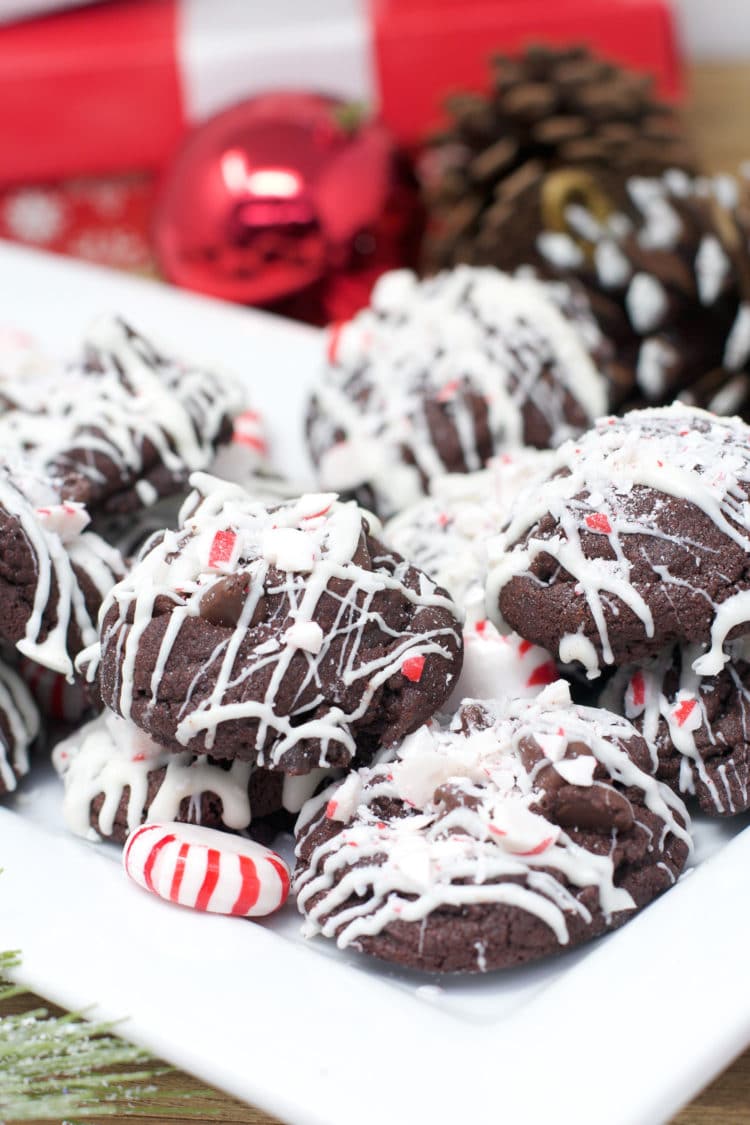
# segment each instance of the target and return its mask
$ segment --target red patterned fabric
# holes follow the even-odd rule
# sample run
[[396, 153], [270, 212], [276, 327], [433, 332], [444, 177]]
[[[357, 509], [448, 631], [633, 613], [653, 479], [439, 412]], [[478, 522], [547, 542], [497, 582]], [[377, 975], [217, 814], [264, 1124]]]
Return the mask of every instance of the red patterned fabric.
[[152, 176], [135, 176], [68, 180], [58, 184], [7, 188], [0, 192], [0, 237], [44, 250], [66, 254], [98, 264], [135, 271], [152, 271], [154, 267], [149, 242], [149, 228], [155, 188]]

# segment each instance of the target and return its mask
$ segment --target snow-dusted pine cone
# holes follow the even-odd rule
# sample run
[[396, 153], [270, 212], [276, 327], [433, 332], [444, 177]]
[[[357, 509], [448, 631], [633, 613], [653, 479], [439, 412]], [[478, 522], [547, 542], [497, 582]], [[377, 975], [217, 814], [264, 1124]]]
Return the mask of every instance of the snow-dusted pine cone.
[[750, 378], [745, 371], [750, 357], [750, 214], [736, 180], [726, 176], [710, 180], [674, 170], [654, 178], [632, 177], [627, 183], [628, 202], [621, 210], [600, 208], [599, 196], [561, 190], [556, 205], [565, 230], [546, 229], [537, 235], [537, 248], [551, 270], [564, 277], [575, 276], [585, 282], [604, 328], [620, 342], [620, 359], [630, 359], [635, 373], [635, 391], [625, 406], [668, 403], [675, 397], [726, 414], [750, 412]]

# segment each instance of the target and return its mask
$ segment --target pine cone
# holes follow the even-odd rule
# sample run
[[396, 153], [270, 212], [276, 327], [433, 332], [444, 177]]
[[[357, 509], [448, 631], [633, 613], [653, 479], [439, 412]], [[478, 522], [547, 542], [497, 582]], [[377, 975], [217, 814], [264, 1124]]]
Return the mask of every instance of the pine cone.
[[720, 227], [722, 243], [730, 262], [733, 287], [736, 293], [737, 309], [724, 344], [720, 366], [696, 382], [682, 398], [725, 415], [738, 414], [750, 421], [750, 166], [744, 165], [736, 179], [727, 176], [717, 178], [714, 185], [718, 206], [714, 212]]
[[744, 371], [750, 358], [750, 212], [735, 180], [727, 176], [710, 180], [671, 170], [659, 178], [633, 178], [627, 182], [628, 205], [623, 211], [602, 209], [601, 193], [587, 201], [581, 184], [567, 196], [561, 188], [554, 213], [546, 215], [553, 228], [540, 232], [536, 246], [550, 269], [564, 277], [576, 276], [585, 284], [601, 327], [617, 342], [618, 358], [632, 365], [635, 381], [633, 392], [617, 405], [621, 408], [668, 403], [676, 397], [721, 413], [750, 413], [750, 377]]
[[451, 99], [448, 106], [454, 124], [435, 139], [421, 170], [432, 228], [424, 252], [427, 272], [462, 262], [496, 266], [508, 270], [534, 262], [535, 235], [538, 229], [538, 209], [523, 207], [530, 185], [538, 182], [550, 170], [564, 167], [594, 172], [608, 196], [619, 203], [623, 197], [623, 181], [634, 174], [657, 175], [671, 167], [693, 168], [695, 164], [673, 110], [653, 97], [651, 79], [598, 58], [583, 47], [560, 49], [533, 47], [518, 59], [499, 56], [493, 61], [497, 74], [491, 95], [461, 94]]

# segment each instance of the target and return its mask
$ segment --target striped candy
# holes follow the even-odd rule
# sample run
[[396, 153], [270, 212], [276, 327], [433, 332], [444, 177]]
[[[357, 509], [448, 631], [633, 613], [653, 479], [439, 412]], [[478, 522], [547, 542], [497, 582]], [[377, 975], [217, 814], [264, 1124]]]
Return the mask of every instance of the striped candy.
[[289, 891], [289, 872], [283, 860], [274, 852], [253, 841], [196, 825], [173, 822], [143, 824], [129, 836], [123, 854], [123, 863], [126, 874], [140, 886], [165, 900], [201, 911], [244, 917], [262, 917], [279, 909], [287, 899]]
[[245, 446], [263, 456], [268, 452], [268, 448], [263, 430], [262, 418], [259, 413], [253, 410], [247, 410], [235, 418], [232, 442], [239, 445]]
[[64, 675], [42, 666], [24, 656], [20, 661], [17, 669], [43, 714], [48, 718], [62, 720], [68, 722], [78, 722], [82, 717], [90, 704], [82, 684], [77, 680], [72, 684], [67, 681]]

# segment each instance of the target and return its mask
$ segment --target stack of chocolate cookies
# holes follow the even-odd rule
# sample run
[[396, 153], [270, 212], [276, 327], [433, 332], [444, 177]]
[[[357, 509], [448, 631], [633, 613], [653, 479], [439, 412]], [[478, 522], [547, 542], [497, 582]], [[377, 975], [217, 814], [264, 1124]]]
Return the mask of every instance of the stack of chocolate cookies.
[[128, 512], [131, 525], [160, 499], [184, 488], [189, 472], [209, 466], [219, 445], [231, 439], [233, 420], [244, 404], [244, 395], [229, 379], [166, 357], [121, 320], [101, 320], [85, 339], [80, 358], [70, 365], [38, 365], [30, 378], [26, 364], [7, 372], [0, 385], [0, 436], [3, 452], [0, 474], [0, 651], [2, 655], [0, 706], [0, 793], [13, 791], [29, 766], [28, 750], [39, 729], [36, 701], [47, 720], [43, 734], [47, 738], [56, 720], [76, 721], [101, 706], [97, 697], [75, 673], [75, 660], [82, 649], [97, 640], [96, 621], [103, 599], [126, 572], [127, 562], [107, 531], [110, 514]]
[[[744, 424], [682, 405], [600, 418], [594, 425], [544, 452], [507, 439], [480, 471], [428, 478], [429, 495], [404, 508], [386, 523], [383, 537], [448, 588], [464, 610], [464, 667], [457, 688], [431, 723], [326, 788], [305, 806], [298, 821], [295, 886], [307, 931], [391, 961], [435, 971], [482, 971], [515, 964], [565, 948], [619, 924], [676, 881], [690, 854], [689, 818], [681, 797], [702, 796], [703, 774], [723, 779], [724, 806], [713, 802], [712, 812], [747, 808], [744, 742], [730, 751], [723, 707], [744, 669], [722, 651], [743, 602], [743, 566], [750, 543], [744, 521], [750, 472], [743, 469], [750, 430]], [[703, 681], [718, 720], [685, 750], [685, 736], [669, 741], [668, 719], [693, 730], [705, 703], [688, 701], [677, 657], [723, 666], [726, 685], [716, 693]], [[335, 396], [318, 391], [313, 409], [332, 403], [332, 419], [344, 418], [337, 395], [348, 394], [347, 424], [355, 433], [363, 414], [375, 432], [391, 433], [382, 411], [372, 424], [380, 399], [339, 378], [347, 354], [335, 351], [325, 378], [337, 387]], [[516, 357], [500, 362], [507, 339], [497, 323], [492, 341], [495, 386], [513, 387]], [[488, 272], [464, 269], [430, 283], [439, 288], [471, 283]], [[460, 429], [460, 409], [445, 398], [446, 423]], [[664, 689], [647, 686], [656, 672], [673, 677]], [[414, 414], [434, 392], [424, 389], [410, 401]], [[405, 336], [410, 319], [407, 305], [395, 330]], [[459, 369], [464, 353], [459, 345], [450, 355]], [[536, 304], [515, 315], [533, 320]], [[621, 669], [599, 697], [614, 665]], [[359, 355], [358, 377], [369, 368]], [[647, 670], [634, 663], [654, 657]], [[633, 704], [633, 677], [641, 692]], [[733, 735], [745, 714], [737, 710]]]
[[651, 745], [653, 773], [684, 794], [696, 794], [704, 811], [714, 814], [736, 813], [750, 808], [747, 715], [748, 670], [743, 639], [750, 631], [750, 505], [750, 426], [677, 404], [600, 419], [595, 428], [556, 452], [547, 481], [532, 495], [524, 493], [511, 513], [504, 533], [489, 544], [488, 603], [500, 618], [536, 642], [547, 645], [560, 661], [577, 661], [594, 680], [610, 667], [619, 669], [604, 693], [608, 704], [631, 719]]
[[[68, 787], [70, 817], [80, 826], [87, 821], [103, 835], [121, 838], [157, 805], [176, 819], [189, 817], [221, 828], [246, 829], [253, 820], [281, 810], [296, 812], [326, 774], [372, 758], [381, 745], [394, 745], [438, 710], [457, 679], [461, 665], [461, 635], [457, 609], [444, 591], [376, 539], [356, 502], [340, 503], [333, 494], [310, 494], [268, 507], [235, 484], [196, 473], [177, 528], [152, 539], [126, 577], [109, 592], [100, 612], [100, 642], [79, 659], [91, 681], [96, 674], [102, 698], [110, 713], [56, 752], [70, 757], [69, 777], [82, 776], [105, 740], [119, 745], [118, 766], [90, 781]], [[139, 799], [125, 782], [123, 761], [137, 775]], [[203, 802], [199, 815], [191, 812], [185, 801]]]

